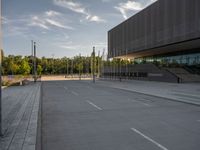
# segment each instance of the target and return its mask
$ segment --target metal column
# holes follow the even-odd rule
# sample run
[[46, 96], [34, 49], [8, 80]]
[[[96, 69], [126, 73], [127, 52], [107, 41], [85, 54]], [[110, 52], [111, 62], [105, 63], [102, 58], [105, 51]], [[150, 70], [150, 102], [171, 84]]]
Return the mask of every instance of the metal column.
[[91, 61], [93, 62], [92, 64], [92, 68], [93, 72], [92, 70], [93, 76], [93, 83], [95, 83], [95, 47], [93, 47], [93, 51], [92, 56], [93, 60]]
[[36, 82], [37, 78], [37, 74], [36, 61], [36, 42], [34, 42], [34, 82]]

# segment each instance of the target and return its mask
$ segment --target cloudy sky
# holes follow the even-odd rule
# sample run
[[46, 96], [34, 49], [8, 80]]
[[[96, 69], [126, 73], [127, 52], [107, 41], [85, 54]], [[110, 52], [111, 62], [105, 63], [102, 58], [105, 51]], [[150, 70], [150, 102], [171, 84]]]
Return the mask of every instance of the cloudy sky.
[[144, 8], [156, 0], [2, 0], [3, 10], [3, 46], [6, 55], [10, 54], [21, 55], [30, 55], [31, 51], [31, 40], [37, 41], [37, 46], [38, 56], [40, 57], [44, 56], [49, 57], [55, 56], [56, 57], [65, 57], [63, 56], [71, 57], [79, 54], [86, 55], [90, 54], [94, 45], [97, 51], [100, 50], [107, 49], [107, 31]]

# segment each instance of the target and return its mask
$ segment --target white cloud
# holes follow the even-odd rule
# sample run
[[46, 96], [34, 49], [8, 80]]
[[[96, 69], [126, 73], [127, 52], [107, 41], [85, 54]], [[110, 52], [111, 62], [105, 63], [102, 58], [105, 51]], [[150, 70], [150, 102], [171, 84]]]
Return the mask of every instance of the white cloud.
[[142, 1], [136, 0], [138, 1], [130, 0], [126, 1], [128, 2], [122, 2], [117, 5], [118, 6], [113, 7], [118, 10], [122, 15], [124, 19], [127, 19], [128, 17], [128, 12], [132, 11], [136, 12], [141, 10], [148, 6], [150, 4], [157, 1], [158, 0], [148, 0]]
[[64, 7], [71, 10], [71, 11], [75, 11], [74, 12], [83, 14], [88, 15], [88, 13], [87, 13], [85, 8], [79, 3], [71, 1], [66, 1], [58, 0], [54, 0], [54, 4], [60, 6], [60, 7]]
[[21, 36], [26, 37], [28, 34], [28, 28], [26, 27], [22, 28], [17, 26], [11, 25], [10, 25], [3, 27], [4, 29], [3, 30], [7, 33], [3, 35], [7, 37], [14, 36]]
[[27, 25], [32, 26], [34, 26], [41, 27], [41, 28], [49, 30], [49, 27], [47, 26], [45, 21], [43, 20], [45, 19], [42, 19], [37, 16], [33, 16], [31, 19], [31, 23]]
[[52, 26], [59, 28], [71, 30], [74, 30], [74, 28], [66, 25], [63, 23], [62, 24], [63, 19], [57, 16], [61, 16], [61, 13], [54, 11], [51, 10], [51, 11], [44, 12], [43, 14], [32, 16], [31, 19], [30, 23], [28, 25], [30, 26], [34, 26], [42, 28], [48, 30], [50, 30]]
[[66, 8], [72, 11], [80, 14], [85, 15], [85, 19], [91, 22], [105, 22], [105, 20], [100, 18], [99, 16], [95, 15], [93, 15], [87, 11], [86, 12], [86, 8], [80, 3], [71, 1], [63, 0], [54, 0], [54, 4], [58, 6]]
[[138, 11], [143, 9], [144, 7], [141, 3], [129, 0], [127, 2], [123, 3], [119, 3], [118, 6], [115, 6], [116, 9], [119, 10], [124, 18], [125, 19], [127, 19], [128, 18], [127, 13], [129, 11]]
[[45, 14], [49, 17], [60, 16], [61, 14], [61, 13], [51, 10], [50, 11], [46, 11]]
[[50, 19], [46, 19], [45, 21], [50, 24], [57, 27], [67, 29], [72, 30], [75, 29], [69, 26], [64, 25], [57, 21]]
[[96, 15], [92, 16], [87, 16], [86, 19], [92, 22], [107, 22], [103, 19], [102, 19], [98, 16], [94, 16]]
[[[16, 20], [12, 19], [2, 16], [2, 29], [4, 33], [3, 36], [8, 37], [14, 36], [18, 36], [27, 37], [27, 36], [29, 32], [29, 28], [26, 26], [22, 26], [25, 24], [24, 20], [25, 22], [25, 19], [18, 19], [20, 20], [16, 19], [14, 19]], [[23, 25], [21, 25], [22, 23]]]

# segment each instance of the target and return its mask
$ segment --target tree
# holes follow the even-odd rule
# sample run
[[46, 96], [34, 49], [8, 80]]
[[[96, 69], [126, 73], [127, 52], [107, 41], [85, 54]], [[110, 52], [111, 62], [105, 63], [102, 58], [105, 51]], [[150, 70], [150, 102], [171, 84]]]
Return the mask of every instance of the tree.
[[[66, 57], [54, 59], [52, 58], [47, 58], [43, 57], [41, 58], [37, 58], [37, 62], [38, 68], [37, 70], [39, 75], [44, 74], [53, 74], [51, 73], [60, 74], [64, 74], [72, 72], [76, 74], [78, 73], [82, 74], [87, 73], [91, 73], [92, 68], [91, 68], [93, 61], [92, 62], [92, 57], [85, 57], [80, 55], [72, 58], [68, 58]], [[15, 56], [14, 55], [10, 55], [8, 56], [4, 56], [4, 58], [2, 64], [2, 73], [5, 75], [12, 74], [17, 75], [21, 74], [22, 75], [29, 75], [31, 71], [33, 68], [32, 62], [32, 58], [31, 56], [27, 56], [23, 57], [19, 55]], [[95, 57], [94, 63], [94, 67], [96, 71], [97, 70], [98, 62], [97, 60], [101, 58], [99, 57]], [[105, 64], [109, 62], [105, 61], [104, 60]]]
[[41, 65], [37, 65], [37, 73], [40, 77], [41, 75], [43, 70]]
[[11, 74], [16, 75], [17, 74], [19, 70], [19, 66], [12, 61], [11, 61], [9, 65], [9, 71]]
[[20, 66], [20, 74], [25, 75], [29, 75], [30, 74], [31, 68], [27, 60], [25, 59], [23, 59]]

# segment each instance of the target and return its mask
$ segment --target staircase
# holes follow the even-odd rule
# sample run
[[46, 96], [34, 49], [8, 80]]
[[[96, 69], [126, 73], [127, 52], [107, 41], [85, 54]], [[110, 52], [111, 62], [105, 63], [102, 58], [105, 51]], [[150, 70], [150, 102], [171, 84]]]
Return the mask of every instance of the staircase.
[[181, 79], [181, 82], [200, 82], [200, 75], [194, 74], [193, 74], [189, 72], [183, 68], [166, 68], [166, 70], [167, 70]]
[[200, 75], [200, 66], [184, 66], [184, 69], [193, 74], [197, 74]]

